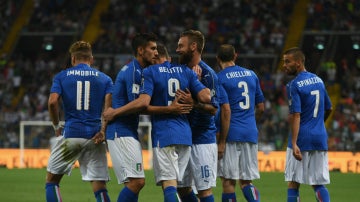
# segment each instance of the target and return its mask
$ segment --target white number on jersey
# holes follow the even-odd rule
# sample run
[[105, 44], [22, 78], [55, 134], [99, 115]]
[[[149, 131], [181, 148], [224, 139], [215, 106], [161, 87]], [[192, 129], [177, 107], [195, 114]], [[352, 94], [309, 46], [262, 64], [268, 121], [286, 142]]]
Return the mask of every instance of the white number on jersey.
[[[82, 110], [82, 105], [84, 106], [84, 110], [89, 110], [89, 106], [90, 92], [90, 82], [88, 81], [84, 81], [85, 85], [83, 90], [83, 82], [81, 81], [77, 81], [77, 88], [76, 105], [76, 109], [78, 110]], [[84, 98], [82, 97], [83, 93], [82, 93], [84, 89]], [[83, 100], [83, 104], [82, 102]]]
[[[175, 97], [176, 93], [177, 90], [180, 89], [180, 83], [178, 79], [172, 78], [168, 80], [168, 93], [170, 97]], [[168, 101], [168, 105], [171, 105], [172, 101]]]
[[313, 90], [315, 91], [311, 91], [311, 95], [315, 95], [315, 100], [316, 98], [315, 103], [315, 105], [313, 115], [314, 118], [316, 118], [318, 114], [319, 101], [320, 95], [319, 90]]
[[244, 93], [243, 91], [242, 96], [246, 97], [245, 98], [245, 102], [240, 102], [239, 104], [240, 108], [245, 109], [249, 109], [250, 107], [250, 100], [248, 92], [248, 86], [246, 82], [242, 81], [241, 80], [238, 84], [239, 89], [240, 88], [243, 88], [244, 89]]

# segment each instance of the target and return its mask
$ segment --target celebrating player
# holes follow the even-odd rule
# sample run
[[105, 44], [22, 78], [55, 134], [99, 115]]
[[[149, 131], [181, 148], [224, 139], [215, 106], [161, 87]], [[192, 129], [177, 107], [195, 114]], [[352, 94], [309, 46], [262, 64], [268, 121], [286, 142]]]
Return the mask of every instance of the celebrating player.
[[[111, 96], [113, 84], [111, 78], [99, 71], [91, 67], [93, 60], [91, 45], [87, 42], [81, 41], [77, 41], [71, 45], [69, 51], [71, 55], [71, 62], [72, 66], [55, 75], [51, 89], [48, 104], [49, 112], [57, 138], [57, 142], [51, 152], [47, 168], [46, 185], [46, 200], [50, 202], [61, 201], [61, 196], [59, 188], [59, 184], [64, 174], [70, 174], [75, 161], [79, 161], [82, 180], [91, 182], [92, 188], [96, 198], [97, 202], [104, 202], [110, 201], [107, 192], [106, 183], [109, 179], [108, 172], [108, 167], [106, 155], [106, 147], [104, 142], [105, 136], [106, 122], [101, 123], [101, 114], [103, 110], [111, 105]], [[62, 99], [65, 116], [65, 125], [63, 130], [59, 123], [60, 98]]]
[[[218, 74], [219, 82], [227, 94], [231, 112], [230, 125], [228, 131], [224, 156], [219, 163], [221, 167], [220, 169], [219, 176], [222, 177], [223, 187], [222, 201], [236, 201], [235, 188], [236, 184], [236, 180], [239, 180], [241, 189], [247, 201], [256, 202], [260, 201], [260, 196], [258, 191], [252, 183], [252, 180], [260, 178], [258, 167], [258, 160], [257, 156], [258, 150], [258, 131], [256, 121], [264, 111], [264, 98], [258, 78], [254, 71], [235, 65], [236, 55], [234, 47], [230, 45], [222, 45], [219, 50], [217, 56], [218, 62], [222, 69]], [[221, 117], [230, 116], [226, 114], [227, 110], [221, 110]], [[228, 117], [223, 120], [230, 120]], [[225, 139], [223, 136], [219, 139]]]
[[[129, 202], [138, 200], [138, 194], [145, 184], [145, 176], [143, 168], [142, 150], [137, 131], [139, 123], [139, 113], [135, 113], [124, 116], [118, 116], [110, 123], [106, 134], [109, 150], [113, 165], [114, 170], [119, 184], [125, 183], [125, 185], [121, 192], [119, 193], [117, 201], [120, 202]], [[154, 64], [157, 58], [157, 52], [156, 35], [149, 33], [144, 33], [138, 34], [132, 39], [132, 46], [135, 58], [122, 68], [119, 72], [115, 80], [112, 104], [112, 108], [116, 108], [121, 107], [134, 100], [139, 97], [142, 73], [143, 69], [152, 64]]]
[[289, 110], [292, 130], [289, 138], [286, 156], [285, 181], [288, 181], [288, 187], [287, 202], [300, 202], [299, 191], [300, 184], [305, 184], [312, 185], [315, 192], [316, 200], [320, 202], [329, 202], [330, 198], [328, 190], [324, 185], [330, 183], [328, 164], [328, 157], [327, 152], [328, 148], [327, 141], [327, 134], [324, 122], [325, 122], [331, 112], [331, 103], [324, 84], [322, 80], [316, 75], [305, 70], [305, 56], [299, 48], [295, 47], [285, 51], [283, 57], [283, 65], [284, 71], [289, 75], [296, 77], [286, 85], [287, 92], [289, 103]]
[[[179, 201], [177, 190], [177, 182], [182, 180], [185, 169], [189, 161], [192, 141], [191, 138], [191, 130], [186, 114], [175, 114], [171, 113], [167, 114], [165, 111], [161, 114], [151, 114], [152, 128], [153, 164], [157, 184], [162, 186], [164, 194], [164, 201], [168, 202]], [[148, 67], [143, 72], [144, 81], [142, 87], [141, 93], [138, 99], [122, 107], [115, 109], [110, 109], [104, 113], [105, 118], [109, 114], [124, 115], [149, 109], [148, 113], [154, 113], [150, 111], [152, 107], [166, 107], [174, 102], [177, 102], [178, 98], [175, 98], [177, 89], [185, 90], [187, 89], [195, 96], [199, 102], [210, 103], [210, 90], [203, 85], [197, 78], [196, 74], [189, 68], [183, 65], [174, 65], [167, 61], [166, 62]], [[188, 105], [188, 112], [192, 106]]]
[[182, 201], [192, 201], [197, 202], [198, 200], [191, 188], [194, 180], [195, 186], [198, 192], [198, 195], [201, 201], [214, 202], [214, 197], [211, 188], [216, 186], [217, 168], [217, 157], [216, 129], [214, 116], [217, 110], [218, 106], [216, 97], [218, 92], [218, 79], [216, 74], [212, 68], [208, 66], [205, 62], [201, 60], [201, 56], [205, 43], [204, 35], [200, 31], [192, 30], [187, 30], [181, 34], [178, 42], [177, 53], [180, 55], [179, 60], [179, 64], [185, 64], [193, 70], [197, 74], [199, 79], [211, 92], [212, 100], [213, 104], [205, 104], [199, 103], [195, 100], [194, 108], [188, 117], [189, 117], [192, 133], [192, 139], [193, 143], [191, 151], [191, 157], [186, 172], [185, 179], [179, 184], [178, 188]]

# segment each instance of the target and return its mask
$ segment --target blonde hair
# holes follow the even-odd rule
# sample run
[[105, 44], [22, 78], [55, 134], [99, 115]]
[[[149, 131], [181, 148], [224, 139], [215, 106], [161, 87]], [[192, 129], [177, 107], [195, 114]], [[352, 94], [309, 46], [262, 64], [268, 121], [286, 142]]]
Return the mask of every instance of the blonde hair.
[[92, 57], [92, 50], [91, 45], [89, 42], [81, 41], [77, 41], [71, 45], [69, 49], [69, 53], [70, 53], [72, 57], [74, 57], [78, 60], [90, 60]]

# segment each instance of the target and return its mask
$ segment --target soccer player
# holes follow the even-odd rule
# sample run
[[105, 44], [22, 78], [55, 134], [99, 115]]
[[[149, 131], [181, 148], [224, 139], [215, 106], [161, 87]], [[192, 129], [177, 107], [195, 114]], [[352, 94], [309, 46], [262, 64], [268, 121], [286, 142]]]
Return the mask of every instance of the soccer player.
[[286, 157], [285, 180], [288, 184], [287, 202], [293, 202], [300, 201], [299, 192], [300, 184], [307, 184], [312, 186], [315, 192], [315, 197], [318, 202], [329, 202], [330, 198], [328, 190], [324, 185], [330, 183], [328, 164], [328, 157], [327, 152], [328, 148], [327, 141], [327, 134], [324, 122], [326, 121], [332, 110], [331, 102], [328, 95], [323, 81], [316, 75], [306, 71], [305, 64], [305, 57], [301, 49], [294, 47], [285, 51], [283, 55], [283, 66], [284, 70], [287, 75], [295, 76], [295, 78], [286, 85], [287, 94], [289, 103], [290, 120], [292, 129], [289, 138]]
[[[221, 46], [217, 54], [217, 59], [219, 64], [222, 69], [218, 74], [219, 81], [220, 85], [224, 88], [227, 94], [231, 111], [230, 124], [226, 140], [226, 144], [224, 156], [219, 163], [222, 167], [219, 175], [223, 180], [222, 184], [223, 188], [222, 201], [236, 201], [235, 189], [237, 180], [239, 180], [240, 186], [246, 200], [250, 202], [260, 201], [260, 196], [258, 191], [252, 183], [253, 180], [260, 178], [258, 167], [258, 160], [257, 156], [258, 150], [258, 131], [256, 122], [264, 110], [264, 97], [260, 87], [258, 76], [253, 71], [236, 65], [236, 55], [234, 46], [226, 44]], [[225, 110], [221, 110], [221, 116], [228, 116]]]
[[[119, 184], [124, 183], [124, 187], [119, 194], [117, 201], [120, 202], [134, 202], [138, 200], [138, 194], [145, 184], [145, 176], [143, 168], [142, 150], [137, 131], [139, 123], [139, 113], [135, 113], [116, 117], [109, 125], [106, 135], [109, 151], [112, 161], [114, 170]], [[132, 47], [134, 55], [134, 59], [124, 66], [119, 72], [115, 81], [112, 102], [112, 108], [117, 108], [125, 105], [139, 97], [142, 73], [143, 69], [150, 65], [155, 64], [157, 57], [157, 36], [151, 33], [138, 33], [132, 40]]]
[[[196, 74], [188, 67], [184, 65], [176, 65], [166, 61], [166, 62], [148, 67], [143, 72], [143, 76], [144, 80], [139, 98], [132, 102], [122, 107], [115, 109], [110, 108], [104, 113], [104, 117], [110, 120], [115, 115], [120, 116], [145, 110], [151, 114], [152, 128], [153, 163], [156, 181], [157, 184], [162, 186], [164, 195], [164, 202], [180, 201], [177, 192], [177, 182], [182, 180], [185, 169], [189, 161], [192, 141], [191, 136], [191, 129], [186, 114], [180, 114], [168, 113], [164, 111], [160, 114], [154, 113], [151, 108], [166, 107], [177, 101], [180, 98], [175, 98], [177, 89], [185, 90], [188, 89], [194, 95], [199, 102], [206, 103], [210, 103], [211, 99], [210, 90], [203, 85], [197, 78]], [[191, 111], [192, 105], [185, 105], [188, 107], [187, 111]]]
[[[82, 176], [82, 180], [91, 182], [92, 187], [97, 202], [104, 202], [110, 201], [107, 192], [106, 183], [109, 179], [106, 152], [105, 138], [106, 122], [101, 122], [101, 114], [104, 108], [110, 107], [113, 84], [111, 78], [105, 74], [91, 67], [93, 60], [91, 45], [87, 42], [81, 41], [77, 41], [71, 45], [69, 50], [71, 57], [71, 62], [72, 66], [55, 75], [51, 89], [48, 104], [49, 112], [57, 138], [57, 142], [51, 152], [48, 163], [46, 181], [46, 200], [50, 202], [62, 201], [59, 188], [59, 184], [64, 174], [70, 175], [72, 167], [77, 160], [79, 161], [80, 169]], [[60, 99], [62, 99], [63, 107], [65, 115], [65, 124], [63, 128], [59, 123]]]
[[198, 192], [198, 196], [202, 202], [214, 202], [214, 197], [212, 191], [212, 187], [216, 187], [217, 159], [216, 129], [214, 116], [218, 107], [217, 98], [216, 98], [218, 91], [218, 79], [215, 71], [204, 62], [201, 57], [205, 43], [205, 36], [199, 31], [193, 29], [182, 32], [178, 41], [178, 46], [176, 51], [179, 55], [179, 64], [185, 64], [193, 70], [197, 74], [199, 79], [206, 87], [210, 89], [212, 98], [212, 104], [207, 104], [199, 103], [195, 100], [194, 108], [188, 117], [189, 117], [192, 133], [192, 145], [190, 162], [186, 171], [185, 179], [179, 184], [178, 189], [182, 200], [191, 202], [192, 201], [197, 202], [198, 200], [193, 190], [192, 192], [193, 180], [195, 183], [195, 187]]

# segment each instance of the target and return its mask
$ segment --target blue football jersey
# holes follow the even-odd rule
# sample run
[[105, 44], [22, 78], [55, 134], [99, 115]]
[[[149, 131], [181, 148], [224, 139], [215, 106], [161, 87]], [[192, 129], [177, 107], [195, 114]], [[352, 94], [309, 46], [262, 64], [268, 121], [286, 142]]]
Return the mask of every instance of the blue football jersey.
[[[133, 58], [133, 60], [123, 67], [119, 72], [115, 80], [113, 93], [112, 100], [112, 108], [116, 109], [123, 106], [139, 97], [140, 88], [142, 75], [142, 68], [137, 60]], [[130, 115], [120, 116], [116, 117], [108, 126], [106, 134], [107, 139], [114, 139], [115, 136], [120, 137], [126, 137], [124, 136], [133, 137], [138, 140], [138, 132], [137, 132], [139, 121], [139, 114], [128, 114]]]
[[[215, 120], [214, 116], [210, 114], [197, 109], [193, 109], [189, 115], [189, 119], [192, 132], [192, 136], [193, 144], [205, 144], [216, 143], [216, 129]], [[206, 87], [210, 89], [211, 93], [212, 104], [218, 109], [218, 104], [217, 95], [219, 92], [218, 83], [218, 79], [217, 75], [214, 70], [210, 67], [204, 62], [200, 61], [199, 65], [202, 70], [201, 81]]]
[[[154, 106], [169, 106], [175, 98], [176, 91], [179, 89], [184, 90], [188, 88], [193, 95], [197, 95], [199, 91], [200, 91], [206, 87], [197, 79], [196, 75], [189, 67], [182, 65], [177, 65], [166, 62], [166, 63], [154, 65], [144, 69], [143, 74], [144, 81], [142, 85], [141, 92], [147, 94], [152, 97], [150, 104]], [[152, 143], [153, 147], [164, 147], [178, 144], [191, 146], [192, 142], [190, 125], [186, 115], [161, 114], [161, 115], [151, 115], [152, 127]]]
[[228, 67], [218, 73], [219, 82], [225, 90], [227, 95], [231, 111], [231, 115], [230, 124], [229, 130], [227, 138], [227, 142], [245, 142], [258, 143], [258, 131], [256, 123], [255, 114], [255, 108], [258, 103], [264, 102], [264, 97], [261, 89], [259, 80], [256, 74], [251, 70], [238, 66], [231, 66], [233, 67]]
[[53, 93], [57, 93], [61, 96], [62, 100], [65, 117], [65, 124], [63, 134], [65, 138], [91, 138], [101, 129], [101, 117], [104, 105], [105, 97], [106, 94], [112, 93], [113, 85], [111, 78], [105, 74], [85, 64], [79, 64], [79, 65], [63, 70], [54, 77], [52, 86], [50, 92]]
[[[289, 104], [289, 113], [300, 113], [300, 125], [297, 143], [301, 151], [320, 150], [328, 150], [327, 139], [327, 134], [324, 121], [324, 117], [325, 111], [331, 109], [331, 102], [323, 82], [318, 76], [309, 72], [305, 71], [300, 73], [291, 81], [286, 86]], [[289, 137], [288, 147], [292, 148], [291, 139]]]

